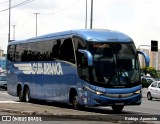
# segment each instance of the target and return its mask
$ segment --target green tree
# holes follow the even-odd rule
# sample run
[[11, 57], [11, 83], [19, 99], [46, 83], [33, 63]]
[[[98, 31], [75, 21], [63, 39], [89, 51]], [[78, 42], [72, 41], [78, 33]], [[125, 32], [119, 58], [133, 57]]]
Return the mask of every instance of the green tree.
[[143, 73], [147, 74], [145, 73], [147, 73], [151, 75], [151, 77], [156, 78], [158, 77], [158, 74], [155, 68], [153, 67], [143, 67], [142, 69]]

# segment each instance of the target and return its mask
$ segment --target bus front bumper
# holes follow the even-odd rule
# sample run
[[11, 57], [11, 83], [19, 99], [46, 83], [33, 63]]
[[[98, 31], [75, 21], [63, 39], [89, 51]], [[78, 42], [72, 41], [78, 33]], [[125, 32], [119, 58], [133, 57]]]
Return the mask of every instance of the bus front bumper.
[[93, 101], [91, 101], [91, 104], [94, 106], [106, 106], [121, 105], [125, 105], [123, 106], [132, 105], [140, 105], [141, 103], [141, 96], [142, 98], [141, 94], [136, 94], [128, 97], [122, 98], [122, 97], [121, 95], [117, 96], [120, 98], [113, 98], [100, 95], [94, 94], [93, 97]]

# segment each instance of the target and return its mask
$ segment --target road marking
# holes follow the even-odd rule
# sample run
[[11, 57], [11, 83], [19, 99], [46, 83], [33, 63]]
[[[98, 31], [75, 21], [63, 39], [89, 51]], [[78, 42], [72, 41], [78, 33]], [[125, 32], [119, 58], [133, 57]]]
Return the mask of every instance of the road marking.
[[22, 102], [10, 101], [0, 101], [0, 103], [20, 103]]

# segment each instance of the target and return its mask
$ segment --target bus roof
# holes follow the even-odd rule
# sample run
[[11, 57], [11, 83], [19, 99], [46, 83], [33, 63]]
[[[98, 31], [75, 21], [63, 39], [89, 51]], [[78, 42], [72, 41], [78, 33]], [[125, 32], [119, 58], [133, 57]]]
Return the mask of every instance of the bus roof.
[[45, 39], [49, 40], [53, 39], [66, 38], [70, 36], [79, 36], [83, 38], [88, 41], [103, 42], [133, 42], [133, 41], [130, 37], [123, 33], [116, 31], [109, 30], [105, 29], [80, 29], [78, 30], [72, 30], [60, 32], [48, 34], [36, 37], [31, 38], [29, 39], [17, 41], [13, 41], [8, 44], [12, 44], [28, 42], [32, 42], [41, 41]]

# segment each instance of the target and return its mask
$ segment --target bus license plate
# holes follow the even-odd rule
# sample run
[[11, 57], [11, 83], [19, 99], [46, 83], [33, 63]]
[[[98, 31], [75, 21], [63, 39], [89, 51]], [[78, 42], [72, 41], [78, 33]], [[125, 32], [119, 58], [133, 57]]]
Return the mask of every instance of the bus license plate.
[[115, 105], [124, 105], [124, 103], [115, 103]]

